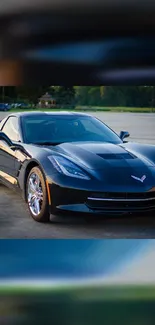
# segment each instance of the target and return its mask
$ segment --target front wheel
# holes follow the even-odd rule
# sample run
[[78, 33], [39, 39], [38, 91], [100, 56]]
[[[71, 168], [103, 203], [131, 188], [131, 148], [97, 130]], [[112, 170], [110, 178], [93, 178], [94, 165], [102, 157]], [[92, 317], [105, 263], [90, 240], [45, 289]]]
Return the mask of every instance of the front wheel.
[[30, 214], [35, 221], [40, 222], [48, 222], [50, 219], [50, 215], [48, 197], [47, 191], [46, 184], [43, 173], [39, 167], [34, 167], [30, 172], [27, 179], [26, 190], [26, 199], [28, 206], [28, 207]]

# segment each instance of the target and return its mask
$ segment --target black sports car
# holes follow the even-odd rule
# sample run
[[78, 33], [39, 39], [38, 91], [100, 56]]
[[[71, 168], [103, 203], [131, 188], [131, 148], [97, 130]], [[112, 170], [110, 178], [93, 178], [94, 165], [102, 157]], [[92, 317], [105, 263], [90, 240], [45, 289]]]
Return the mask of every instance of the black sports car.
[[67, 112], [25, 112], [11, 114], [0, 122], [0, 181], [9, 186], [19, 189], [27, 203], [31, 215], [36, 221], [43, 222], [48, 221], [51, 213], [62, 211], [83, 212], [101, 214], [117, 214], [145, 212], [155, 211], [155, 146], [135, 143], [124, 141], [125, 138], [129, 136], [129, 133], [122, 131], [119, 136], [106, 125], [98, 119], [87, 114]]

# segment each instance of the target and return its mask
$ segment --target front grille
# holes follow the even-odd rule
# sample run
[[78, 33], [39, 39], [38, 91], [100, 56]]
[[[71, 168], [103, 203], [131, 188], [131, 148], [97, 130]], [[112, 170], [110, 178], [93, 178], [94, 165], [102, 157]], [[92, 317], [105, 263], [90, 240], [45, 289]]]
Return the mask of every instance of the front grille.
[[87, 198], [86, 205], [91, 209], [96, 209], [112, 211], [116, 210], [123, 211], [137, 211], [150, 210], [155, 209], [155, 192], [145, 192], [143, 193], [93, 193]]
[[149, 192], [132, 192], [128, 193], [130, 192], [95, 192], [90, 194], [89, 197], [91, 198], [100, 199], [104, 198], [111, 199], [140, 199], [138, 200], [142, 199], [155, 198], [155, 191]]

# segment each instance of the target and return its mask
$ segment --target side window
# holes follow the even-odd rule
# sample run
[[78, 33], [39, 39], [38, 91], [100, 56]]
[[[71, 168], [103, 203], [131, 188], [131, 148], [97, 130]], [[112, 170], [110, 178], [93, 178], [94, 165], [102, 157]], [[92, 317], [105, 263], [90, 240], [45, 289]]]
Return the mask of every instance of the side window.
[[19, 133], [18, 118], [16, 117], [9, 117], [9, 118], [6, 122], [3, 128], [2, 129], [3, 132], [13, 141], [19, 141]]

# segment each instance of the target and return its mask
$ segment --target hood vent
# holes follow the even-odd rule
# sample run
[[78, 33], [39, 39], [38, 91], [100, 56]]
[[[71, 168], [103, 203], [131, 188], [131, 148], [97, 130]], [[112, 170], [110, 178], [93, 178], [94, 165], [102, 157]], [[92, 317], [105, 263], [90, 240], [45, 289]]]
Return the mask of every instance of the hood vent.
[[117, 159], [121, 160], [125, 159], [126, 160], [133, 159], [137, 158], [135, 156], [127, 152], [126, 153], [118, 154], [109, 153], [103, 154], [96, 154], [99, 156], [104, 159], [109, 160], [119, 160]]

